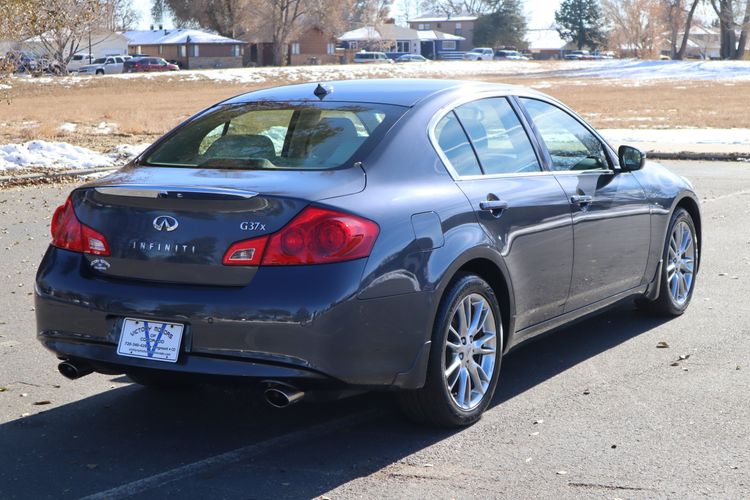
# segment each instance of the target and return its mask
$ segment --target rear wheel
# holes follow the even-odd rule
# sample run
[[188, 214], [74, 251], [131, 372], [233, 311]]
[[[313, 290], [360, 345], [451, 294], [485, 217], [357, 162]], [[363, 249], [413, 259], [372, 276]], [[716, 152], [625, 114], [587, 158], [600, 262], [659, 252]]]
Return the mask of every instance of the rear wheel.
[[499, 306], [491, 287], [477, 275], [464, 274], [458, 276], [449, 287], [440, 306], [434, 328], [426, 381], [422, 389], [406, 392], [401, 395], [402, 408], [408, 417], [420, 423], [442, 426], [465, 426], [475, 423], [491, 402], [497, 384], [503, 345], [502, 325]]
[[692, 217], [685, 209], [678, 208], [672, 216], [662, 256], [663, 262], [659, 296], [653, 301], [639, 300], [635, 302], [639, 308], [652, 313], [669, 316], [677, 316], [682, 314], [687, 308], [692, 298], [699, 259], [697, 235]]
[[96, 75], [104, 75], [104, 70], [100, 70], [102, 69], [96, 71]]

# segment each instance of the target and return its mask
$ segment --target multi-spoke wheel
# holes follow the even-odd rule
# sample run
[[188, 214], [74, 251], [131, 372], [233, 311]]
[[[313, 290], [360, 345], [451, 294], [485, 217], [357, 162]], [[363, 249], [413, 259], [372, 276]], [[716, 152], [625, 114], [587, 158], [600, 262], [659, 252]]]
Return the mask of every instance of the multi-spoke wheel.
[[640, 307], [651, 312], [673, 316], [682, 314], [687, 307], [692, 297], [699, 260], [697, 235], [694, 223], [689, 213], [683, 209], [677, 209], [671, 219], [663, 256], [663, 269], [659, 296], [651, 302], [640, 300], [636, 302]]
[[463, 410], [472, 410], [480, 403], [489, 386], [495, 367], [497, 337], [495, 318], [487, 299], [478, 294], [472, 294], [465, 297], [458, 305], [450, 322], [444, 348], [445, 369], [444, 371], [447, 388], [455, 404]]
[[458, 276], [448, 288], [442, 301], [436, 318], [425, 386], [421, 390], [404, 393], [402, 397], [402, 405], [408, 416], [420, 422], [446, 426], [457, 426], [468, 425], [478, 420], [491, 401], [497, 383], [503, 344], [502, 326], [499, 307], [493, 291], [485, 281], [473, 274], [463, 274]]

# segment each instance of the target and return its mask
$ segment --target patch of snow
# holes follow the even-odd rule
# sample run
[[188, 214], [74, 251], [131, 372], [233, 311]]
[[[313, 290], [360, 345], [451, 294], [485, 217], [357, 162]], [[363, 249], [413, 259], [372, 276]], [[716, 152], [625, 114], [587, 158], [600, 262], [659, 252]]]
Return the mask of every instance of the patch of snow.
[[36, 140], [20, 144], [9, 144], [0, 146], [0, 170], [15, 170], [33, 166], [37, 167], [60, 168], [88, 168], [110, 166], [114, 164], [110, 157], [83, 147], [74, 146], [68, 143], [60, 142], [51, 142]]
[[77, 128], [77, 124], [69, 122], [65, 122], [59, 126], [59, 130], [66, 132], [71, 133], [75, 132]]
[[604, 129], [599, 131], [607, 140], [613, 143], [645, 143], [699, 145], [719, 145], [750, 146], [750, 129], [699, 129]]
[[143, 152], [147, 148], [151, 145], [147, 143], [145, 143], [135, 145], [123, 144], [116, 146], [114, 150], [108, 154], [109, 156], [116, 160], [124, 161], [128, 161], [134, 158]]

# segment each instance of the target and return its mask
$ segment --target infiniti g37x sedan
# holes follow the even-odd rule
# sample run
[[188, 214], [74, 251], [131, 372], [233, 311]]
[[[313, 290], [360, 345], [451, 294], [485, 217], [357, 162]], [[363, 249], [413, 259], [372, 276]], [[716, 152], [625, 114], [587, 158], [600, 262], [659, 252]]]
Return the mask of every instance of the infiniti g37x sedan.
[[360, 390], [397, 389], [408, 417], [436, 425], [467, 425], [477, 420], [490, 403], [499, 378], [502, 355], [519, 342], [631, 297], [644, 309], [666, 315], [680, 315], [690, 303], [699, 263], [701, 224], [698, 200], [689, 182], [646, 160], [639, 150], [623, 146], [616, 153], [598, 133], [562, 103], [530, 89], [465, 82], [429, 80], [368, 80], [296, 85], [253, 92], [224, 101], [196, 115], [160, 139], [125, 169], [74, 190], [52, 218], [52, 242], [39, 268], [36, 285], [37, 338], [62, 361], [58, 370], [71, 379], [91, 373], [124, 374], [147, 386], [203, 381], [244, 380], [259, 384], [270, 404], [281, 407], [305, 398], [333, 397]]

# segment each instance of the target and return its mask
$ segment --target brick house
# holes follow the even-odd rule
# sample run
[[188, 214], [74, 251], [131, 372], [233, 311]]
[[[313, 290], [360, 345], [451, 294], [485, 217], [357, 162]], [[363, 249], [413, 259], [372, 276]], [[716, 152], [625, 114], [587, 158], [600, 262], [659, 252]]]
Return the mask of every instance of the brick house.
[[453, 53], [461, 55], [458, 51], [458, 44], [464, 41], [463, 37], [433, 30], [420, 31], [405, 27], [397, 26], [389, 21], [376, 27], [370, 26], [359, 28], [345, 33], [338, 38], [343, 46], [352, 53], [360, 50], [379, 51], [389, 53], [402, 53], [419, 54], [430, 59], [440, 59], [449, 58], [448, 55]]
[[122, 33], [128, 40], [128, 53], [133, 54], [147, 54], [154, 57], [160, 57], [169, 61], [175, 61], [184, 69], [230, 68], [243, 66], [243, 55], [247, 42], [236, 40], [199, 30], [189, 29], [161, 29], [157, 30], [145, 30], [127, 31]]
[[[290, 43], [287, 48], [287, 60], [289, 65], [330, 64], [340, 63], [340, 59], [336, 52], [336, 37], [332, 34], [325, 31], [316, 25], [305, 30]], [[246, 65], [265, 66], [273, 65], [273, 43], [260, 41], [251, 43], [245, 57]]]
[[473, 35], [475, 23], [479, 16], [474, 15], [453, 15], [449, 16], [429, 14], [412, 19], [408, 21], [409, 27], [419, 31], [428, 31], [432, 30], [463, 37], [463, 41], [459, 41], [455, 50], [464, 51], [468, 51], [474, 47]]

